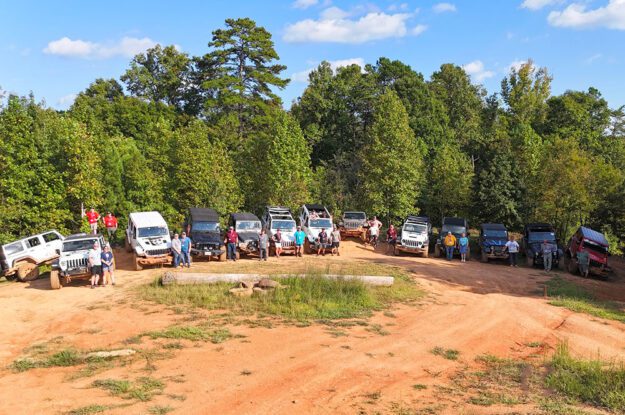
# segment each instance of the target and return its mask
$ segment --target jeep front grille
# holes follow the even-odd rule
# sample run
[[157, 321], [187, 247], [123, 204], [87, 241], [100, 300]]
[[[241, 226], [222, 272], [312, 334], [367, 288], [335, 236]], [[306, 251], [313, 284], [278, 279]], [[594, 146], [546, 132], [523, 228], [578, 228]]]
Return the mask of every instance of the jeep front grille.
[[344, 223], [344, 227], [347, 229], [357, 229], [361, 227], [362, 226], [362, 222], [358, 221], [345, 221]]
[[423, 245], [423, 243], [421, 242], [409, 240], [405, 240], [401, 242], [403, 243], [402, 244], [408, 247], [417, 248], [421, 248]]
[[602, 263], [591, 259], [590, 262], [590, 267], [602, 268], [605, 265]]
[[166, 255], [169, 253], [169, 249], [154, 249], [150, 250], [147, 250], [145, 251], [147, 256], [161, 256]]
[[289, 248], [294, 246], [294, 241], [282, 241], [281, 244], [283, 248]]
[[86, 268], [88, 265], [88, 260], [85, 258], [81, 259], [71, 259], [66, 262], [67, 268], [68, 270], [82, 268]]

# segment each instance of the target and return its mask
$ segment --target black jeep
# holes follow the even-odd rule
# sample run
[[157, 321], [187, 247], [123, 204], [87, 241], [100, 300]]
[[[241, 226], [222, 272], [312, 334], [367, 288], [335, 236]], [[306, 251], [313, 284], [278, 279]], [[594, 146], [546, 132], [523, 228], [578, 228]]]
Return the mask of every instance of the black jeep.
[[215, 210], [207, 208], [190, 208], [187, 215], [183, 228], [191, 239], [192, 243], [191, 248], [191, 255], [197, 258], [204, 257], [209, 259], [215, 257], [222, 261], [226, 259], [226, 253], [221, 232], [218, 213]]
[[[434, 252], [436, 257], [441, 257], [445, 255], [444, 239], [448, 232], [451, 232], [456, 238], [457, 241], [463, 233], [468, 237], [468, 221], [464, 218], [448, 217], [444, 217], [442, 223], [438, 236], [435, 243]], [[456, 243], [454, 254], [458, 254], [459, 252], [458, 244]], [[468, 260], [470, 256], [470, 251], [468, 251], [466, 256]]]
[[522, 249], [525, 253], [527, 261], [527, 265], [531, 267], [544, 264], [541, 246], [545, 239], [548, 243], [558, 246], [556, 252], [553, 252], [553, 267], [560, 267], [564, 264], [561, 260], [563, 257], [563, 251], [558, 244], [559, 240], [556, 236], [555, 230], [552, 225], [545, 223], [533, 223], [525, 225], [524, 229], [524, 235], [522, 243]]
[[238, 235], [238, 242], [237, 258], [242, 253], [246, 255], [259, 255], [259, 237], [261, 229], [261, 221], [257, 216], [251, 213], [244, 212], [242, 213], [231, 213], [229, 221], [229, 226], [232, 226]]

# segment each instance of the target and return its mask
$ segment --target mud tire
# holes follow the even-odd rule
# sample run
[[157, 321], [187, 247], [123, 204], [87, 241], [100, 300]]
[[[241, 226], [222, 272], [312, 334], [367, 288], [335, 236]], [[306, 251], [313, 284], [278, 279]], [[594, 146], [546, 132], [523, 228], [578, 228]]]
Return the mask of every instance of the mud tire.
[[144, 269], [143, 268], [142, 264], [140, 264], [139, 259], [135, 253], [134, 257], [135, 269], [136, 271], [140, 271]]
[[423, 259], [424, 258], [428, 258], [429, 256], [429, 250], [425, 250], [422, 254]]
[[481, 253], [481, 262], [486, 263], [490, 262], [489, 261], [488, 257], [485, 251], [482, 250]]
[[24, 263], [19, 265], [16, 274], [17, 279], [21, 282], [26, 282], [35, 280], [39, 277], [40, 273], [38, 265], [30, 263]]
[[442, 253], [439, 245], [437, 243], [434, 248], [434, 256], [437, 257], [441, 257], [442, 255]]
[[63, 287], [60, 281], [59, 274], [58, 270], [52, 270], [50, 273], [50, 286], [52, 290], [57, 290]]

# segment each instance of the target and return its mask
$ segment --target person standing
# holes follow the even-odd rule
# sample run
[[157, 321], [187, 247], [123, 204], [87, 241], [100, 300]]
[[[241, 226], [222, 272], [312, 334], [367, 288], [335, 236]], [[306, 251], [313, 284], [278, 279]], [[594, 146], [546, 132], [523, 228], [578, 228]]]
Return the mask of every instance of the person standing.
[[510, 266], [513, 267], [517, 267], [517, 258], [519, 250], [519, 245], [516, 241], [514, 235], [510, 235], [509, 241], [505, 244], [504, 250], [507, 249], [509, 253]]
[[462, 233], [460, 238], [458, 240], [458, 244], [459, 250], [461, 257], [461, 262], [466, 262], [466, 257], [469, 250], [469, 240], [465, 233]]
[[376, 247], [377, 245], [379, 234], [380, 228], [382, 227], [382, 223], [378, 220], [376, 216], [373, 216], [372, 220], [370, 221], [369, 222], [369, 228], [370, 242], [372, 246]]
[[331, 252], [333, 256], [336, 253], [337, 256], [340, 256], [339, 248], [340, 246], [341, 237], [340, 232], [338, 228], [335, 224], [330, 236], [331, 238]]
[[261, 260], [267, 261], [268, 253], [269, 239], [267, 234], [264, 228], [262, 228], [259, 237], [259, 261], [263, 261]]
[[101, 255], [102, 267], [102, 275], [103, 285], [107, 285], [107, 280], [110, 280], [111, 285], [115, 286], [114, 267], [113, 258], [113, 254], [111, 251], [110, 243], [106, 243], [104, 249]]
[[273, 237], [275, 249], [275, 254], [278, 259], [282, 253], [282, 235], [280, 230], [278, 229]]
[[92, 207], [85, 215], [87, 218], [88, 222], [90, 226], [90, 230], [93, 235], [97, 234], [97, 228], [99, 219], [100, 221], [100, 216], [98, 212]]
[[236, 247], [238, 243], [238, 235], [233, 226], [230, 226], [228, 232], [226, 233], [226, 237], [224, 243], [228, 244], [227, 245], [227, 256], [229, 260], [236, 261]]
[[191, 240], [188, 236], [187, 238], [186, 232], [182, 232], [180, 241], [181, 245], [181, 255], [183, 268], [185, 264], [188, 268], [190, 268], [190, 258]]
[[171, 243], [172, 252], [174, 257], [174, 268], [178, 268], [180, 264], [181, 258], [181, 241], [180, 241], [178, 233], [175, 233]]
[[100, 248], [100, 244], [96, 241], [93, 246], [93, 247], [88, 253], [88, 263], [91, 270], [91, 289], [95, 288], [98, 284], [100, 276], [102, 273], [102, 260], [101, 258], [102, 252]]
[[295, 241], [296, 256], [298, 256], [302, 257], [303, 255], [303, 247], [306, 235], [305, 232], [302, 231], [301, 226], [298, 226], [296, 231], [294, 235]]
[[115, 236], [117, 230], [118, 224], [117, 218], [110, 212], [107, 212], [103, 219], [104, 224], [107, 232], [109, 242], [112, 241]]
[[589, 275], [589, 269], [590, 259], [589, 255], [587, 251], [582, 250], [582, 251], [577, 252], [576, 257], [577, 255], [578, 266], [582, 277], [587, 278]]
[[323, 256], [325, 256], [326, 244], [327, 244], [328, 236], [324, 228], [322, 228], [321, 232], [319, 232], [317, 240], [318, 244], [317, 249], [317, 256], [322, 252], [323, 252]]
[[453, 232], [448, 232], [444, 239], [443, 243], [445, 248], [446, 256], [447, 260], [450, 261], [453, 259], [453, 255], [455, 247], [457, 242], [456, 237], [451, 233]]
[[543, 257], [544, 269], [546, 272], [550, 272], [552, 268], [552, 264], [554, 248], [554, 245], [549, 242], [548, 240], [544, 240], [542, 244], [541, 245], [541, 249]]
[[395, 246], [397, 242], [397, 231], [394, 226], [393, 224], [390, 224], [386, 234], [387, 238], [387, 254], [390, 248], [394, 249], [392, 250], [394, 251]]

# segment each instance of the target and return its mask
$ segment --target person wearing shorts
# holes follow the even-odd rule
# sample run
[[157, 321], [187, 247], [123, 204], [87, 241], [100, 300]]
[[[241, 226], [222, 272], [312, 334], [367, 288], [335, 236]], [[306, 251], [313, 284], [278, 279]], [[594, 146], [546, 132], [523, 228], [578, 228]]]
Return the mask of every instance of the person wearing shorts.
[[305, 232], [302, 231], [301, 226], [297, 226], [297, 230], [294, 235], [296, 252], [295, 251], [296, 256], [298, 256], [302, 257], [303, 255], [303, 247], [306, 235]]
[[113, 216], [111, 212], [107, 212], [103, 219], [104, 225], [105, 225], [108, 236], [108, 241], [111, 242], [115, 237], [118, 225], [117, 217]]
[[279, 258], [282, 253], [282, 235], [280, 230], [277, 230], [273, 238], [274, 239], [275, 253], [276, 258]]
[[93, 208], [91, 208], [85, 215], [87, 218], [90, 228], [90, 230], [93, 235], [97, 234], [98, 221], [100, 220], [100, 216], [98, 212]]
[[318, 234], [317, 243], [317, 257], [321, 252], [325, 257], [326, 247], [327, 249], [328, 236], [324, 228], [322, 228], [320, 233]]
[[98, 284], [100, 276], [102, 273], [102, 261], [101, 257], [102, 253], [99, 243], [95, 242], [92, 249], [88, 252], [88, 260], [89, 266], [91, 270], [91, 289], [95, 288]]
[[469, 240], [466, 235], [465, 233], [462, 233], [460, 238], [458, 240], [458, 246], [461, 257], [461, 262], [466, 262], [466, 257], [469, 250]]
[[334, 228], [331, 234], [331, 253], [333, 256], [336, 252], [337, 256], [340, 256], [339, 248], [341, 239], [340, 232], [337, 226], [335, 225], [334, 224]]
[[508, 242], [505, 245], [504, 250], [507, 249], [509, 253], [510, 266], [513, 267], [517, 267], [517, 258], [519, 250], [519, 245], [517, 241], [516, 243], [515, 236], [511, 235]]
[[107, 243], [104, 248], [104, 250], [101, 255], [102, 267], [102, 283], [105, 287], [107, 285], [109, 280], [114, 287], [115, 283], [114, 270], [113, 256], [110, 245]]

